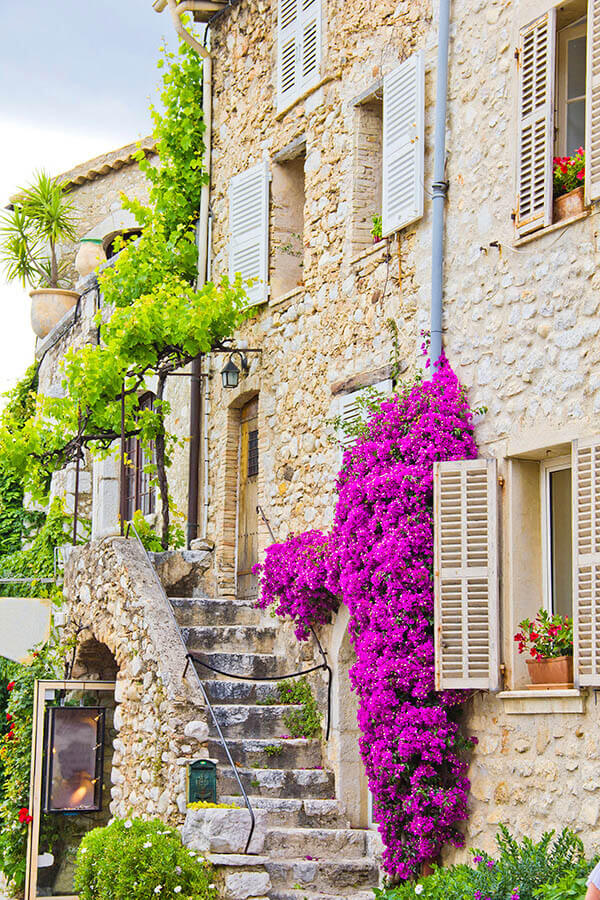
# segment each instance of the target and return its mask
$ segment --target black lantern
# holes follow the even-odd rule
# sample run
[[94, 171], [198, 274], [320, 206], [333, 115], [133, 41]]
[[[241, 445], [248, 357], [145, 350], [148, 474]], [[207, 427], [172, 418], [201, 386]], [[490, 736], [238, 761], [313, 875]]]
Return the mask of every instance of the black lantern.
[[216, 762], [206, 759], [200, 759], [192, 762], [188, 768], [188, 803], [199, 802], [216, 803], [217, 794], [216, 785]]
[[105, 709], [97, 707], [51, 707], [46, 714], [46, 728], [43, 803], [44, 812], [88, 812], [102, 810], [102, 783], [105, 717]]
[[223, 387], [227, 389], [235, 388], [239, 385], [240, 370], [233, 361], [233, 357], [236, 353], [240, 358], [241, 370], [245, 375], [249, 370], [249, 366], [246, 358], [241, 351], [236, 350], [231, 353], [227, 362], [221, 372]]

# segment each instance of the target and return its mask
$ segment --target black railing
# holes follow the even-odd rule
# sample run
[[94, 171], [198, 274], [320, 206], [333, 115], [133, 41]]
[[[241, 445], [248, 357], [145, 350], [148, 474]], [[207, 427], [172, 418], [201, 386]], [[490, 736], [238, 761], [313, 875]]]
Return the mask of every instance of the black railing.
[[[255, 827], [255, 816], [250, 802], [239, 775], [238, 769], [231, 755], [230, 750], [212, 706], [203, 683], [193, 665], [192, 668], [196, 681], [202, 693], [220, 740], [232, 769], [251, 819], [251, 825], [244, 852], [245, 854], [249, 853], [249, 849]], [[129, 538], [130, 530], [134, 532], [138, 542], [143, 551], [150, 566], [164, 602], [175, 625], [179, 636], [186, 660], [186, 664], [183, 673], [182, 678], [186, 677], [189, 666], [190, 655], [184, 641], [171, 604], [167, 596], [158, 574], [133, 522], [128, 522], [125, 536]]]

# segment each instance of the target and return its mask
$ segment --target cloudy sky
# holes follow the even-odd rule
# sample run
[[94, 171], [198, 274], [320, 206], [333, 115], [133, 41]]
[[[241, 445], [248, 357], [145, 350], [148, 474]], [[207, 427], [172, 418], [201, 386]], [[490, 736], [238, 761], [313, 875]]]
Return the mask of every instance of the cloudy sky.
[[[27, 183], [36, 169], [43, 168], [56, 174], [92, 157], [136, 140], [151, 131], [148, 109], [149, 99], [156, 99], [158, 50], [163, 38], [174, 45], [172, 26], [167, 11], [159, 15], [153, 10], [151, 0], [28, 0], [0, 0], [0, 33], [3, 37], [0, 58], [0, 201], [2, 205], [18, 186]], [[34, 337], [29, 324], [29, 296], [19, 285], [6, 285], [0, 271], [0, 392], [13, 385], [33, 359]]]

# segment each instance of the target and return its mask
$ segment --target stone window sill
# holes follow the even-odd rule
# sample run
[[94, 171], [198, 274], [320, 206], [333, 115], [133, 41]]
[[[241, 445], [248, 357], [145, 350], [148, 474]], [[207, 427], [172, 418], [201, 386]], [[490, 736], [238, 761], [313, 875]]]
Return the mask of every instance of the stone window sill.
[[512, 245], [514, 248], [518, 248], [531, 242], [540, 237], [560, 230], [569, 225], [587, 218], [592, 213], [589, 208], [580, 213], [567, 219], [562, 220], [544, 228], [535, 231], [518, 240], [514, 241]]
[[379, 254], [383, 257], [385, 256], [385, 252], [388, 248], [389, 241], [385, 239], [368, 247], [364, 250], [354, 256], [350, 260], [350, 264], [353, 265], [357, 264], [364, 260]]
[[564, 689], [560, 690], [525, 690], [503, 691], [497, 695], [503, 704], [505, 713], [526, 715], [537, 714], [580, 714], [584, 712], [586, 694], [578, 689]]
[[298, 286], [280, 296], [269, 301], [270, 308], [276, 308], [285, 304], [289, 304], [294, 299], [302, 295], [305, 291], [304, 285], [298, 285]]
[[337, 71], [326, 75], [315, 84], [306, 90], [292, 101], [285, 107], [278, 111], [275, 117], [275, 121], [280, 121], [295, 107], [317, 91], [322, 87], [330, 82], [335, 80], [341, 77], [341, 71]]

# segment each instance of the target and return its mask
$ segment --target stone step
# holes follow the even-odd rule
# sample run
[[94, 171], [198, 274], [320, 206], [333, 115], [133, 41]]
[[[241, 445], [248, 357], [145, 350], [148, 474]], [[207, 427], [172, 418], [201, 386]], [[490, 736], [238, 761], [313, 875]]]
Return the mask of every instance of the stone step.
[[[249, 796], [250, 804], [256, 809], [266, 810], [266, 822], [269, 827], [314, 828], [345, 829], [349, 828], [349, 821], [346, 815], [343, 802], [337, 799], [302, 799], [258, 796], [253, 791]], [[219, 802], [242, 804], [239, 796], [221, 796]]]
[[[266, 705], [266, 701], [277, 700], [279, 695], [276, 687], [277, 681], [245, 681], [220, 679], [222, 680], [203, 680], [211, 703], [222, 704]], [[204, 671], [209, 674], [203, 667], [198, 667], [199, 675]]]
[[269, 900], [374, 900], [373, 890], [353, 892], [348, 892], [345, 888], [342, 894], [336, 893], [336, 894], [307, 891], [306, 889], [283, 889], [269, 892]]
[[259, 625], [263, 618], [263, 613], [252, 606], [242, 602], [227, 598], [189, 597], [171, 597], [170, 599], [178, 624], [183, 627], [206, 625]]
[[[213, 705], [213, 710], [227, 740], [237, 738], [278, 738], [287, 733], [284, 720], [289, 711], [299, 711], [303, 708], [299, 705], [271, 705], [267, 706], [227, 704], [223, 705]], [[209, 719], [210, 736], [216, 736], [216, 729]]]
[[303, 858], [274, 859], [270, 857], [264, 868], [269, 873], [274, 890], [285, 888], [301, 889], [309, 888], [316, 892], [337, 894], [343, 897], [348, 897], [348, 890], [364, 890], [378, 885], [378, 868], [374, 859], [359, 859], [339, 857], [335, 860], [307, 860]]
[[[273, 797], [333, 798], [335, 793], [334, 777], [333, 773], [320, 769], [250, 769], [238, 768], [238, 773], [247, 794], [257, 794], [261, 796]], [[225, 794], [237, 796], [235, 802], [239, 803], [239, 787], [232, 769], [228, 767], [220, 767], [218, 771], [218, 798]]]
[[[272, 739], [239, 739], [229, 740], [227, 731], [225, 735], [233, 758], [237, 766], [248, 768], [317, 768], [322, 766], [321, 742], [317, 739], [288, 739], [284, 740]], [[208, 741], [209, 757], [217, 760], [222, 764], [228, 763], [224, 747], [216, 736]]]
[[214, 672], [201, 665], [196, 665], [200, 678], [206, 677], [218, 680], [229, 677], [220, 673], [228, 673], [232, 675], [262, 679], [266, 677], [279, 677], [285, 670], [285, 661], [272, 654], [234, 653], [226, 653], [216, 652], [212, 653], [200, 652], [199, 656], [201, 660], [220, 672]]
[[248, 653], [267, 654], [272, 652], [276, 638], [277, 630], [274, 626], [236, 625], [203, 625], [181, 628], [182, 636], [189, 650], [194, 651], [216, 651], [220, 653]]
[[267, 827], [264, 852], [272, 858], [305, 858], [308, 854], [316, 860], [336, 858], [340, 857], [356, 859], [365, 857], [368, 851], [366, 830], [356, 829], [328, 829]]

